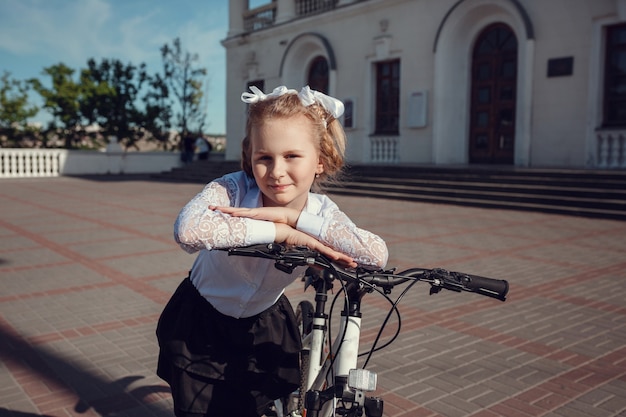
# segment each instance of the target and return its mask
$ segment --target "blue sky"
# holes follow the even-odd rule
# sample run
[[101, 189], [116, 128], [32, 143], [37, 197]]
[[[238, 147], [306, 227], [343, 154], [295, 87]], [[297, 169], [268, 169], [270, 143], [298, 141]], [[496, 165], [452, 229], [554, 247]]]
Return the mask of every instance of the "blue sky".
[[[44, 68], [61, 62], [76, 70], [84, 68], [89, 58], [93, 58], [98, 62], [103, 58], [116, 59], [136, 65], [145, 62], [150, 73], [160, 72], [162, 67], [160, 47], [179, 36], [183, 49], [199, 55], [198, 65], [208, 70], [208, 115], [206, 133], [225, 133], [225, 50], [220, 43], [226, 36], [228, 28], [228, 0], [0, 0], [0, 73], [10, 72], [13, 79], [23, 80], [34, 77], [47, 81], [41, 74]], [[41, 115], [36, 118], [43, 122], [47, 116]]]

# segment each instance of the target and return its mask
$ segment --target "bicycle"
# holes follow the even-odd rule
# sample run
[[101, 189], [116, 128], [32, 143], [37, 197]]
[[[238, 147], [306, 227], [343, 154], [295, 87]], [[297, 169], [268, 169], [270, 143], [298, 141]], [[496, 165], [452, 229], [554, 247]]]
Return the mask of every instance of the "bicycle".
[[[329, 417], [334, 416], [357, 417], [383, 417], [383, 399], [365, 394], [376, 390], [377, 374], [365, 368], [373, 353], [391, 344], [399, 336], [401, 324], [398, 304], [404, 296], [416, 283], [421, 281], [430, 284], [430, 294], [436, 294], [443, 289], [459, 292], [471, 292], [505, 301], [509, 288], [508, 281], [440, 269], [413, 268], [397, 273], [392, 269], [368, 269], [361, 267], [354, 269], [344, 269], [317, 252], [304, 247], [290, 247], [273, 243], [228, 249], [228, 254], [235, 256], [251, 256], [274, 260], [276, 268], [286, 273], [291, 273], [298, 267], [307, 267], [304, 277], [305, 289], [311, 286], [315, 289], [315, 305], [309, 301], [301, 301], [296, 307], [296, 316], [302, 337], [301, 367], [302, 381], [300, 389], [289, 397], [277, 400], [273, 409], [278, 417]], [[374, 292], [382, 294], [391, 303], [391, 307], [369, 351], [362, 367], [357, 367], [359, 344], [361, 333], [361, 301], [365, 295]], [[337, 336], [333, 339], [330, 333], [330, 315], [326, 313], [328, 294], [337, 280], [342, 287], [335, 297], [343, 294], [345, 299]], [[398, 319], [398, 326], [393, 337], [382, 346], [377, 347], [384, 328], [394, 311]], [[388, 298], [395, 286], [407, 284], [395, 301]]]

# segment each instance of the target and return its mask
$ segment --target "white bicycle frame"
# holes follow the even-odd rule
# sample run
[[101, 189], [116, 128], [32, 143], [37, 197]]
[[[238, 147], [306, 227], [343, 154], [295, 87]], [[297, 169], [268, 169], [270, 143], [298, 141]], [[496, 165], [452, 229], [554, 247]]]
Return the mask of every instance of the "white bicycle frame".
[[324, 354], [326, 318], [314, 318], [313, 323], [313, 330], [303, 341], [303, 349], [311, 349], [309, 354], [310, 360], [308, 372], [306, 379], [306, 386], [307, 390], [314, 389], [322, 389], [325, 383], [329, 368], [332, 362], [332, 358], [335, 357], [333, 374], [336, 376], [349, 376], [349, 371], [357, 368], [357, 363], [361, 325], [361, 319], [357, 317], [350, 317], [342, 316], [339, 332], [340, 337], [335, 340], [332, 350], [332, 355], [322, 355]]
[[[317, 413], [319, 417], [334, 417], [338, 402], [346, 394], [362, 407], [365, 399], [363, 393], [375, 390], [376, 376], [371, 372], [357, 369], [358, 364], [359, 346], [361, 331], [361, 319], [360, 314], [351, 314], [346, 304], [342, 313], [338, 333], [329, 352], [326, 342], [327, 329], [330, 324], [327, 315], [323, 312], [317, 311], [313, 314], [311, 330], [302, 340], [303, 350], [308, 353], [308, 367], [305, 371], [303, 388], [308, 392], [320, 392], [330, 387], [343, 386], [343, 393], [335, 391], [332, 399], [324, 402]], [[326, 303], [326, 294], [319, 300], [320, 292], [316, 292], [316, 301], [323, 300], [323, 307]], [[291, 417], [303, 416], [299, 410], [290, 414]], [[337, 380], [346, 382], [338, 384]]]

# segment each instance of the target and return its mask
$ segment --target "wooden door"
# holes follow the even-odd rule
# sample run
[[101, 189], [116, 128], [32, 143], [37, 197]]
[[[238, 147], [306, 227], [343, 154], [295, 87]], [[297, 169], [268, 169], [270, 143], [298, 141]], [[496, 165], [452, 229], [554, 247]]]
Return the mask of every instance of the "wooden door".
[[317, 56], [312, 62], [309, 69], [308, 76], [308, 84], [311, 89], [327, 94], [329, 93], [329, 70], [328, 61], [323, 56]]
[[480, 34], [474, 47], [472, 65], [471, 114], [469, 146], [469, 163], [506, 164], [512, 164], [514, 159], [517, 70], [517, 60], [518, 44], [515, 35], [509, 27], [500, 23], [489, 26]]

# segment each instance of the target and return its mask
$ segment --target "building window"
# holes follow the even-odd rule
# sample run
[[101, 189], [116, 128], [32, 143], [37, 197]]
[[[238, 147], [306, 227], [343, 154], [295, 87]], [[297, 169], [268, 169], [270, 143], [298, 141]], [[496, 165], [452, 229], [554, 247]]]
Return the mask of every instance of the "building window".
[[353, 128], [354, 126], [354, 100], [352, 99], [347, 99], [345, 100], [344, 101], [344, 105], [343, 124], [344, 128]]
[[[253, 80], [255, 81], [251, 81], [247, 82], [246, 87], [246, 92], [250, 92], [250, 87], [252, 86], [256, 87], [263, 92], [265, 92], [264, 89], [264, 80]], [[247, 114], [249, 106], [249, 104], [246, 104], [246, 114]]]
[[626, 126], [626, 23], [608, 27], [606, 35], [606, 58], [604, 78], [605, 82], [604, 89], [604, 126]]
[[246, 92], [250, 91], [250, 87], [253, 86], [258, 88], [259, 90], [264, 91], [264, 80], [255, 80], [247, 83], [246, 88]]
[[308, 84], [311, 89], [321, 92], [328, 95], [329, 83], [329, 68], [328, 63], [325, 57], [317, 56], [312, 62], [309, 69], [308, 78]]
[[399, 134], [399, 117], [400, 111], [399, 107], [400, 99], [400, 60], [394, 60], [392, 61], [381, 62], [376, 64], [376, 117], [375, 134], [391, 134], [395, 135]]

